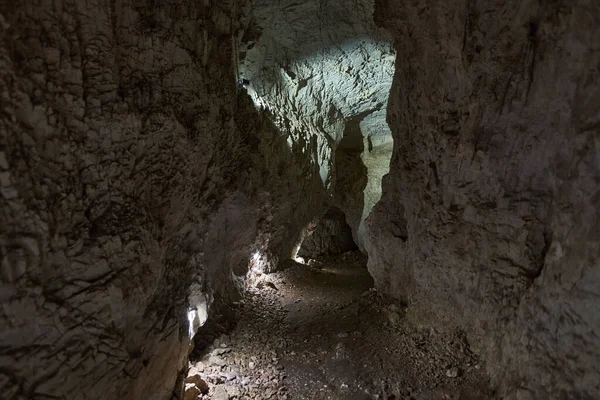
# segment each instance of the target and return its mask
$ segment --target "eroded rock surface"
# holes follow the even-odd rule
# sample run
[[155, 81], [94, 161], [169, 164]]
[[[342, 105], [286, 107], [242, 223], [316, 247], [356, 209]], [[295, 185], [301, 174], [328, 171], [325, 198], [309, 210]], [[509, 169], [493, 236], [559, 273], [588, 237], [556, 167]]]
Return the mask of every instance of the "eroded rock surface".
[[[392, 148], [392, 136], [385, 118], [388, 97], [394, 70], [394, 53], [388, 33], [373, 22], [373, 0], [323, 2], [319, 0], [298, 1], [292, 0], [277, 1], [259, 0], [246, 10], [247, 26], [239, 54], [241, 78], [248, 80], [247, 89], [257, 106], [266, 109], [290, 147], [310, 154], [319, 165], [323, 185], [331, 192], [346, 199], [335, 203], [353, 218], [348, 220], [357, 243], [363, 249], [363, 222], [381, 195], [381, 178], [387, 172]], [[355, 192], [346, 193], [350, 186], [342, 184], [353, 177], [364, 168], [364, 186], [352, 187]], [[337, 154], [352, 163], [337, 163]], [[343, 157], [347, 151], [357, 157]], [[342, 185], [335, 189], [341, 179]]]
[[488, 357], [488, 370], [507, 399], [599, 398], [600, 316], [596, 311], [600, 296], [596, 288], [600, 287], [600, 195], [599, 122], [600, 82], [597, 77], [600, 60], [600, 4], [588, 1], [561, 1], [549, 3], [530, 1], [477, 2], [379, 0], [375, 19], [394, 36], [398, 58], [387, 116], [395, 139], [390, 174], [384, 179], [383, 196], [368, 220], [367, 246], [370, 270], [379, 289], [409, 300], [415, 318], [436, 323], [457, 324], [467, 328], [475, 344]]
[[[365, 353], [376, 368], [392, 347], [405, 352], [386, 365], [394, 365], [393, 388], [366, 375], [358, 379], [371, 395], [415, 397], [406, 387], [426, 380], [422, 399], [448, 395], [435, 385], [463, 379], [468, 368], [482, 382], [477, 354], [481, 355], [502, 399], [600, 399], [600, 315], [596, 312], [600, 296], [600, 194], [599, 125], [600, 5], [591, 0], [556, 1], [376, 0], [374, 24], [372, 1], [195, 1], [165, 2], [70, 0], [0, 3], [0, 393], [8, 399], [167, 399], [188, 385], [188, 397], [207, 390], [199, 379], [186, 383], [178, 373], [185, 369], [190, 337], [216, 306], [237, 298], [249, 265], [267, 272], [294, 252], [305, 226], [333, 203], [345, 212], [357, 244], [369, 253], [369, 268], [379, 292], [405, 300], [407, 307], [390, 308], [374, 296], [340, 305], [339, 293], [296, 307], [300, 292], [291, 289], [285, 307], [296, 320], [279, 326], [289, 335], [283, 347], [314, 341], [304, 358], [288, 353], [292, 371], [308, 357], [313, 368], [308, 376], [300, 370], [291, 387], [301, 389], [306, 377], [320, 385], [336, 382], [318, 394], [346, 396], [354, 388], [334, 375], [341, 364], [352, 374]], [[272, 294], [250, 300], [245, 316], [254, 346], [263, 346], [269, 325], [281, 323], [277, 281], [270, 282]], [[211, 386], [215, 397], [253, 396], [265, 387], [277, 393], [284, 379], [266, 355], [254, 361], [240, 331], [245, 377], [263, 379], [261, 369], [277, 377], [238, 394]], [[382, 345], [371, 351], [368, 337], [357, 338], [365, 352], [351, 354], [352, 329], [327, 332], [327, 346], [311, 335], [314, 321], [337, 322], [347, 312], [349, 326], [359, 321]], [[299, 270], [298, 285], [308, 283], [347, 285], [322, 271]], [[214, 354], [209, 384], [218, 386], [229, 353]], [[253, 306], [268, 301], [267, 314], [253, 320]], [[381, 193], [379, 181], [388, 170], [381, 199], [364, 222]], [[321, 360], [330, 360], [329, 369], [319, 371]], [[368, 305], [376, 319], [361, 313]]]
[[172, 396], [178, 372], [186, 366], [190, 330], [188, 318], [199, 319], [204, 306], [237, 296], [234, 277], [245, 275], [251, 254], [259, 249], [265, 259], [289, 256], [301, 229], [320, 212], [323, 192], [317, 164], [304, 154], [288, 149], [267, 118], [261, 117], [245, 94], [240, 95], [233, 66], [240, 2], [104, 2], [78, 0], [40, 3], [29, 1], [0, 4], [0, 92], [2, 107], [0, 123], [0, 255], [2, 272], [0, 291], [0, 390], [3, 398], [167, 399]]
[[325, 214], [315, 225], [303, 240], [298, 253], [298, 257], [309, 258], [313, 258], [324, 255], [338, 255], [356, 249], [357, 247], [353, 240], [351, 228], [347, 223], [344, 213], [336, 207], [331, 207]]

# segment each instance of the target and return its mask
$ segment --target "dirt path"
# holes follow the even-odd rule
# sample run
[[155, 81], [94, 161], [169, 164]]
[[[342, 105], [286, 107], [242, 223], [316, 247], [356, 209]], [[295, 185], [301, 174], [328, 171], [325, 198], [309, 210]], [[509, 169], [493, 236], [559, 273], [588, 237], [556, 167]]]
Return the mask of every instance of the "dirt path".
[[[193, 363], [188, 380], [207, 393], [198, 397], [200, 391], [188, 384], [187, 399], [357, 399], [399, 399], [403, 400], [488, 399], [494, 398], [485, 391], [486, 383], [482, 366], [471, 352], [462, 332], [439, 332], [432, 329], [411, 326], [403, 317], [403, 307], [382, 298], [372, 287], [372, 281], [365, 267], [366, 260], [358, 254], [353, 253], [334, 258], [320, 260], [319, 268], [298, 264], [281, 272], [258, 277], [237, 310], [238, 325], [229, 335], [221, 335], [199, 356], [200, 360]], [[209, 328], [204, 334], [210, 341], [217, 334]]]

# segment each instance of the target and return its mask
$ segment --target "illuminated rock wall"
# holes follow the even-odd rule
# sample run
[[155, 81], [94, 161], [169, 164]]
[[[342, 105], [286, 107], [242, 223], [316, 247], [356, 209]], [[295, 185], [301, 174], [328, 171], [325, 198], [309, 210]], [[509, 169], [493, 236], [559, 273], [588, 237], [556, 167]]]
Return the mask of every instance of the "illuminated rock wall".
[[[319, 166], [323, 186], [335, 197], [334, 202], [346, 213], [357, 243], [363, 248], [363, 221], [381, 194], [381, 178], [387, 171], [392, 149], [392, 136], [385, 120], [388, 96], [394, 71], [394, 55], [388, 34], [373, 23], [373, 0], [346, 2], [298, 1], [286, 0], [277, 2], [258, 0], [245, 13], [247, 27], [239, 54], [239, 76], [251, 82], [247, 88], [257, 106], [266, 110], [290, 148], [308, 154]], [[363, 187], [344, 183], [358, 174], [363, 173]], [[336, 148], [344, 141], [340, 154], [341, 162], [336, 161]], [[358, 157], [345, 157], [355, 153]]]

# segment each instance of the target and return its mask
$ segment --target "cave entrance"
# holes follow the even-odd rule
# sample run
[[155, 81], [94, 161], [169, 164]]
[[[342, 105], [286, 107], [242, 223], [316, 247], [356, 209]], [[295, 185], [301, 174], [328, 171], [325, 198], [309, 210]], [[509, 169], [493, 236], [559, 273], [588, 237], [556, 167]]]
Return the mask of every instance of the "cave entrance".
[[308, 231], [299, 248], [297, 256], [306, 260], [320, 257], [337, 255], [352, 251], [358, 250], [358, 245], [354, 242], [351, 228], [346, 221], [346, 216], [339, 208], [332, 206], [318, 222], [308, 227]]

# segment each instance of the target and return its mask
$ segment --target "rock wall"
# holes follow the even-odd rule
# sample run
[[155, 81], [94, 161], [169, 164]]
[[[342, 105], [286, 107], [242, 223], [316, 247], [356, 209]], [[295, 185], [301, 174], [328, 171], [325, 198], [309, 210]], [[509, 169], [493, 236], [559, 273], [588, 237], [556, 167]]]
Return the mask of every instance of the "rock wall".
[[234, 67], [239, 29], [241, 1], [186, 1], [172, 2], [69, 0], [42, 2], [27, 1], [0, 3], [0, 219], [0, 303], [0, 391], [6, 399], [68, 398], [73, 399], [171, 399], [178, 371], [186, 365], [191, 320], [198, 319], [206, 304], [228, 300], [236, 295], [235, 277], [245, 275], [249, 259], [259, 251], [264, 260], [289, 256], [302, 228], [323, 210], [324, 194], [317, 164], [306, 155], [289, 149], [266, 117], [257, 113], [250, 99], [237, 86]]
[[[333, 201], [350, 216], [349, 221], [357, 244], [363, 248], [363, 222], [381, 193], [381, 178], [387, 171], [391, 155], [392, 137], [385, 120], [387, 101], [394, 70], [394, 54], [390, 38], [385, 30], [376, 26], [373, 20], [373, 0], [361, 0], [352, 2], [311, 0], [306, 1], [284, 0], [275, 2], [268, 0], [256, 0], [245, 12], [247, 26], [239, 53], [239, 76], [249, 82], [247, 89], [258, 107], [268, 110], [270, 117], [292, 149], [310, 154], [319, 165], [323, 185], [332, 194], [346, 199]], [[337, 190], [336, 183], [354, 179], [356, 171], [365, 168], [365, 185], [354, 193], [346, 193], [347, 185]], [[343, 150], [359, 156], [350, 158], [351, 164], [337, 163], [336, 151], [340, 143], [345, 141]]]
[[305, 237], [299, 249], [298, 256], [305, 258], [315, 258], [321, 255], [334, 255], [339, 254], [358, 249], [353, 240], [351, 228], [346, 222], [346, 217], [343, 212], [336, 207], [332, 207], [327, 211], [323, 217]]
[[475, 347], [487, 356], [489, 372], [505, 399], [600, 399], [600, 316], [598, 312], [600, 280], [600, 152], [599, 120], [600, 4], [593, 1], [439, 1], [377, 0], [375, 19], [394, 36], [397, 54], [396, 72], [388, 106], [388, 120], [395, 140], [389, 175], [384, 178], [383, 196], [368, 219], [366, 238], [370, 270], [379, 289], [409, 301], [412, 317], [421, 322], [457, 325], [467, 330]]

